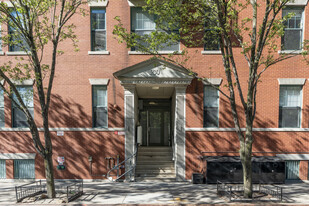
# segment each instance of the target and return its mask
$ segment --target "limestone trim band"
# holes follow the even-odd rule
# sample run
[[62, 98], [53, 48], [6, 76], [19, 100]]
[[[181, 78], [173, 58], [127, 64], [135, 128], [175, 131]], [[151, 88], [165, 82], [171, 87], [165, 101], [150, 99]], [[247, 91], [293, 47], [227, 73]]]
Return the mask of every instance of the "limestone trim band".
[[[125, 131], [125, 129], [123, 128], [50, 128], [50, 131], [53, 132], [60, 131], [77, 132], [99, 132], [103, 131], [110, 132], [121, 131]], [[27, 132], [31, 130], [28, 128], [0, 128], [0, 132]], [[39, 128], [39, 131], [44, 131], [44, 129], [43, 128]]]
[[0, 153], [0, 159], [4, 160], [5, 159], [35, 159], [36, 155], [36, 153]]
[[[253, 131], [256, 132], [309, 132], [309, 128], [253, 128]], [[185, 128], [185, 131], [188, 132], [231, 132], [235, 131], [235, 128]], [[245, 131], [245, 128], [241, 128], [241, 131]]]
[[284, 160], [309, 160], [309, 154], [277, 154], [276, 156]]

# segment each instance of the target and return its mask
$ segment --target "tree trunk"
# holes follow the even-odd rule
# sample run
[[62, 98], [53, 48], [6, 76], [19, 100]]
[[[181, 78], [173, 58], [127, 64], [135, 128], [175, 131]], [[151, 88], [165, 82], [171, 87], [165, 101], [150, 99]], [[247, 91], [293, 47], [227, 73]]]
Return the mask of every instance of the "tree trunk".
[[53, 169], [53, 165], [52, 154], [48, 153], [50, 154], [47, 154], [45, 160], [44, 158], [45, 172], [46, 180], [47, 194], [49, 198], [55, 198], [56, 193], [55, 193], [54, 176]]
[[244, 197], [247, 198], [251, 198], [252, 196], [253, 191], [252, 190], [252, 145], [253, 141], [252, 134], [252, 123], [251, 121], [247, 122], [246, 133], [245, 138], [246, 138], [244, 142], [241, 142], [240, 147], [240, 156], [243, 169], [243, 177], [244, 185], [243, 183], [244, 189]]
[[[248, 155], [242, 156], [242, 152], [241, 154], [242, 164], [243, 170], [244, 192], [244, 197], [247, 198], [251, 198], [252, 196], [252, 169], [251, 154], [249, 157]], [[245, 147], [246, 152], [250, 152], [248, 150], [248, 147]]]

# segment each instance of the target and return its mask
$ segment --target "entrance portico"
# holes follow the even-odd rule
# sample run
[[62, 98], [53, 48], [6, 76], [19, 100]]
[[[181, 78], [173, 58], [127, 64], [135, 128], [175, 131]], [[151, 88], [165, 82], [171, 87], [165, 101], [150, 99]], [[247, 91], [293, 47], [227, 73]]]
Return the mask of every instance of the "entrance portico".
[[[166, 145], [167, 144], [173, 148], [173, 156], [175, 167], [176, 180], [179, 181], [185, 180], [185, 104], [186, 88], [191, 82], [193, 78], [186, 69], [180, 67], [159, 59], [154, 58], [123, 69], [114, 73], [114, 76], [121, 81], [121, 83], [125, 90], [124, 95], [125, 133], [125, 158], [129, 158], [134, 153], [136, 145], [136, 126], [140, 124], [140, 117], [146, 114], [141, 114], [142, 111], [155, 111], [155, 107], [156, 102], [170, 102], [169, 119], [170, 119], [169, 142], [166, 144], [166, 137], [158, 136], [155, 137], [154, 132], [143, 138], [143, 144], [146, 145], [150, 142]], [[163, 115], [159, 119], [163, 118], [168, 119], [167, 117], [168, 109], [164, 109], [162, 110], [156, 110], [158, 112], [152, 112], [153, 115]], [[152, 120], [148, 119], [149, 123], [143, 128], [155, 127], [153, 121], [160, 121], [155, 118]], [[156, 133], [163, 136], [167, 129], [163, 130]], [[148, 102], [148, 110], [144, 109], [145, 102]], [[126, 165], [126, 172], [130, 166]], [[160, 126], [156, 126], [157, 130], [161, 128]], [[162, 123], [162, 128], [166, 124]], [[145, 131], [143, 135], [147, 135]], [[157, 123], [155, 124], [160, 124], [163, 122]]]

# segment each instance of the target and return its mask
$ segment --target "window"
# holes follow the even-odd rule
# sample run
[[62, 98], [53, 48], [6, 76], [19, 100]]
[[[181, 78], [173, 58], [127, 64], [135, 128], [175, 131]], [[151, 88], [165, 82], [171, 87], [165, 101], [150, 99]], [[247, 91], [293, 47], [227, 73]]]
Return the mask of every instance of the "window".
[[280, 86], [280, 90], [279, 117], [279, 127], [294, 127], [298, 128], [300, 127], [301, 119], [301, 93], [302, 87], [300, 86], [288, 86], [284, 85], [286, 86]]
[[100, 86], [102, 85], [98, 86], [93, 86], [92, 92], [93, 100], [93, 127], [102, 127], [107, 128], [108, 126], [108, 122], [107, 103], [107, 87], [105, 86]]
[[212, 14], [211, 10], [207, 12], [208, 15], [205, 20], [205, 32], [204, 41], [205, 39], [204, 46], [204, 50], [207, 51], [216, 51], [220, 49], [219, 40], [219, 31], [215, 29], [215, 26], [218, 25], [217, 18], [215, 18]]
[[219, 35], [217, 31], [213, 29], [207, 29], [206, 27], [205, 35], [205, 39], [204, 50], [207, 51], [216, 51], [220, 50], [219, 37]]
[[302, 49], [303, 29], [303, 13], [304, 9], [303, 8], [287, 7], [283, 9], [283, 17], [289, 14], [290, 13], [294, 13], [295, 15], [288, 19], [285, 23], [284, 35], [282, 39], [283, 49], [286, 50], [300, 50]]
[[35, 163], [34, 159], [17, 159], [19, 160], [14, 160], [14, 179], [34, 179], [35, 177]]
[[4, 127], [5, 125], [5, 121], [4, 106], [4, 93], [2, 89], [0, 89], [0, 127]]
[[[151, 14], [139, 7], [132, 7], [131, 10], [131, 24], [132, 22], [131, 28], [132, 32], [138, 34], [138, 35], [147, 37], [149, 35], [157, 29], [155, 21], [157, 17], [155, 15]], [[158, 46], [161, 48], [156, 48], [162, 51], [178, 51], [180, 46], [179, 42], [171, 42]], [[162, 29], [162, 32], [166, 32], [170, 34], [174, 33], [178, 34], [180, 32], [178, 30], [170, 31], [163, 31]], [[137, 40], [144, 46], [147, 47], [147, 43], [142, 41], [144, 40], [143, 39], [139, 39], [141, 40]], [[131, 49], [134, 51], [140, 50], [136, 47], [135, 47]]]
[[92, 8], [91, 11], [91, 50], [94, 51], [102, 51], [106, 50], [106, 10], [101, 8]]
[[[10, 38], [10, 42], [9, 51], [25, 51], [29, 50], [29, 47], [26, 41], [16, 29], [12, 23], [11, 21], [10, 24], [8, 26], [8, 30]], [[14, 11], [13, 10], [12, 15], [16, 18], [18, 14], [19, 16], [18, 12]]]
[[204, 86], [204, 127], [218, 127], [219, 125], [219, 91], [211, 86], [207, 85], [208, 86]]
[[1, 24], [0, 26], [0, 52], [2, 52], [2, 37], [1, 30], [2, 32], [1, 28]]
[[288, 160], [290, 161], [286, 161], [286, 180], [299, 180], [299, 173], [300, 165], [300, 161], [294, 161]]
[[[33, 90], [32, 86], [18, 86], [16, 87], [24, 103], [33, 117], [34, 114], [33, 95]], [[27, 117], [26, 116], [17, 106], [13, 101], [12, 105], [13, 127], [28, 127]], [[17, 104], [18, 102], [18, 101], [15, 94], [13, 94], [13, 97], [16, 102]]]
[[6, 160], [0, 160], [0, 179], [5, 179], [6, 177]]

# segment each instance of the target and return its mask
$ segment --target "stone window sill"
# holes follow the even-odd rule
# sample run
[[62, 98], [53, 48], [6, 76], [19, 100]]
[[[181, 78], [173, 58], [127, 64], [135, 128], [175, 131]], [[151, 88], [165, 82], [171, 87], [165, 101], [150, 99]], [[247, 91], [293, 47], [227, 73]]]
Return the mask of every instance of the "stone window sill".
[[278, 53], [281, 54], [300, 54], [305, 51], [302, 50], [279, 50]]
[[[180, 51], [158, 51], [158, 54], [182, 54], [182, 53], [181, 49]], [[128, 54], [131, 55], [151, 55], [151, 54], [139, 51], [128, 51]]]
[[88, 51], [88, 55], [108, 55], [111, 53], [108, 51]]
[[9, 51], [5, 53], [9, 56], [26, 56], [29, 54], [27, 52], [21, 51]]
[[207, 51], [202, 51], [201, 54], [206, 55], [217, 55], [222, 53], [220, 52], [222, 51], [218, 50], [209, 51], [211, 50]]

